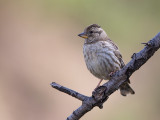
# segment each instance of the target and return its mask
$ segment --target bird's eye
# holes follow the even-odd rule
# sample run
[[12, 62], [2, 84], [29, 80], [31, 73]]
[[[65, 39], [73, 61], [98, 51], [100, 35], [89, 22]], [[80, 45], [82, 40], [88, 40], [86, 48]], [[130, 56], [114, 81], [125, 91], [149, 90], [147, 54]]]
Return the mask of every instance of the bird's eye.
[[90, 34], [94, 33], [92, 32], [94, 31], [90, 31]]

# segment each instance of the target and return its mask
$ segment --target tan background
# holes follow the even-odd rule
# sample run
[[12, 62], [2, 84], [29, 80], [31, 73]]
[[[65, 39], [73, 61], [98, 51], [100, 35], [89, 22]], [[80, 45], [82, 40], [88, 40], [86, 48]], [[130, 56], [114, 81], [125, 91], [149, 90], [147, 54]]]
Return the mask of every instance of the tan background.
[[[98, 81], [95, 77], [90, 74], [85, 65], [83, 57], [82, 48], [84, 40], [78, 37], [77, 34], [83, 31], [84, 27], [93, 23], [96, 23], [100, 25], [107, 31], [108, 35], [119, 47], [124, 59], [125, 63], [129, 62], [131, 54], [140, 51], [143, 47], [142, 42], [146, 42], [155, 36], [160, 31], [160, 17], [159, 13], [160, 11], [159, 2], [156, 0], [144, 0], [140, 1], [136, 0], [133, 1], [129, 0], [96, 0], [63, 0], [32, 0], [20, 1], [16, 0], [12, 1], [2, 0], [0, 2], [0, 120], [63, 120], [68, 116], [77, 108], [81, 105], [81, 102], [73, 98], [50, 87], [50, 83], [54, 81], [60, 84], [75, 90], [86, 95], [90, 96]], [[95, 108], [84, 116], [82, 120], [149, 120], [159, 120], [160, 116], [160, 87], [159, 89], [160, 81], [160, 74], [159, 73], [160, 69], [159, 60], [160, 62], [159, 50], [146, 64], [133, 74], [131, 78], [132, 86], [135, 90], [136, 94], [133, 96], [122, 97], [119, 93], [119, 91], [115, 92], [104, 105], [104, 109]]]

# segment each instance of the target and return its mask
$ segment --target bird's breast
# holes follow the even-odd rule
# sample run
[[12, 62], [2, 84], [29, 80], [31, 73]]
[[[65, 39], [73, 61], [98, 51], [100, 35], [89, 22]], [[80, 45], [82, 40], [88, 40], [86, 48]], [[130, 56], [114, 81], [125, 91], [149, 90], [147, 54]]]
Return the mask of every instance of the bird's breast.
[[83, 50], [84, 57], [86, 64], [87, 67], [90, 72], [95, 76], [101, 79], [109, 79], [109, 74], [115, 70], [113, 69], [119, 69], [119, 65], [114, 64], [114, 61], [117, 61], [117, 59], [114, 54], [113, 51], [112, 51], [107, 48], [102, 48], [104, 47], [100, 44], [86, 44], [88, 45], [84, 45]]

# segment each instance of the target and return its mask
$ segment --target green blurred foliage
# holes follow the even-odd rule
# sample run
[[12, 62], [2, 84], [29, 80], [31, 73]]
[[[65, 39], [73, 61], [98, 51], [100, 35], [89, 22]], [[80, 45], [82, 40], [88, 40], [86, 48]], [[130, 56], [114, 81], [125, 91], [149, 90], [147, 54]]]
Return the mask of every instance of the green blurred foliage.
[[[23, 3], [27, 6], [26, 10], [30, 4], [35, 4], [32, 6], [40, 6], [42, 13], [46, 19], [50, 19], [52, 17], [55, 19], [63, 19], [67, 17], [73, 21], [77, 21], [80, 25], [85, 26], [94, 23], [100, 24], [107, 32], [113, 39], [116, 43], [121, 44], [121, 41], [123, 41], [122, 47], [124, 44], [126, 48], [128, 43], [133, 44], [138, 43], [135, 41], [143, 41], [147, 39], [156, 34], [160, 27], [159, 20], [160, 22], [160, 14], [159, 16], [160, 6], [159, 8], [160, 1], [156, 0], [151, 1], [149, 0], [140, 0], [142, 1], [134, 0], [81, 0], [45, 0], [37, 1], [39, 0], [36, 0], [32, 1], [25, 2]], [[130, 48], [133, 50], [135, 47], [134, 45], [132, 49], [129, 45], [127, 49]], [[22, 1], [18, 1], [18, 3], [20, 2]]]

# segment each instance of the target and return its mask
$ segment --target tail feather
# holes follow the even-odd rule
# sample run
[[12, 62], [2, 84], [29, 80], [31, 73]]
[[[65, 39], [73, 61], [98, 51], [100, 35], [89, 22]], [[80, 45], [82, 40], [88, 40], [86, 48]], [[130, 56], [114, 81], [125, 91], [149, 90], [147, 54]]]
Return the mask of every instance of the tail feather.
[[120, 87], [120, 92], [122, 96], [125, 96], [130, 93], [131, 94], [135, 94], [134, 90], [131, 88], [127, 82], [123, 83]]

